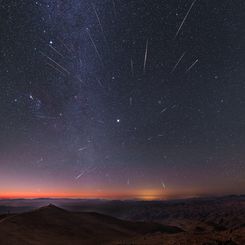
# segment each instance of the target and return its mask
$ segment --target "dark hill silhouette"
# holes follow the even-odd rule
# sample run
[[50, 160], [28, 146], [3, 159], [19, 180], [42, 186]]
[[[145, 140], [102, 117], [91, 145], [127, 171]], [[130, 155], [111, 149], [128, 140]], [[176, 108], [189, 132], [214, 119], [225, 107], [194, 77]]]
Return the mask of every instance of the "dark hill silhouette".
[[73, 245], [80, 244], [90, 245], [95, 244], [109, 244], [113, 241], [116, 241], [122, 239], [127, 239], [151, 233], [152, 234], [157, 232], [170, 234], [182, 232], [181, 228], [170, 226], [166, 226], [154, 223], [134, 222], [120, 220], [109, 216], [95, 213], [75, 212], [70, 212], [51, 204], [49, 205], [30, 212], [20, 214], [4, 216], [0, 221], [0, 244], [13, 245], [29, 245], [33, 244], [38, 245], [56, 245], [69, 244]]

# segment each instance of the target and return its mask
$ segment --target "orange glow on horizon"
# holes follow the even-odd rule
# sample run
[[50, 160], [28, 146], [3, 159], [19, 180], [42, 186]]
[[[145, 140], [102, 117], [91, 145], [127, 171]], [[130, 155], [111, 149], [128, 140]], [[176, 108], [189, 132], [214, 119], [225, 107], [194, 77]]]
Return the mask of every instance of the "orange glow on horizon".
[[119, 191], [111, 190], [104, 191], [84, 190], [80, 190], [68, 191], [70, 190], [61, 191], [57, 190], [57, 191], [48, 190], [38, 191], [35, 192], [31, 190], [27, 191], [5, 190], [3, 195], [3, 190], [0, 190], [0, 199], [21, 199], [50, 198], [55, 198], [92, 199], [116, 199], [120, 200], [131, 199], [136, 199], [148, 201], [155, 200], [160, 200], [179, 199], [186, 198], [202, 196], [194, 193], [198, 193], [193, 190], [184, 191], [176, 190], [165, 190], [158, 188], [160, 189], [137, 189], [125, 191], [126, 190], [117, 190]]
[[44, 198], [68, 198], [89, 199], [133, 199], [150, 200], [163, 199], [163, 194], [160, 193], [156, 191], [149, 191], [139, 190], [141, 191], [123, 192], [116, 192], [118, 193], [112, 192], [79, 192], [55, 192], [57, 193], [51, 192], [46, 192], [42, 193], [38, 192], [37, 193], [31, 192], [9, 192], [5, 194], [0, 194], [0, 199], [14, 199], [23, 198], [27, 199]]

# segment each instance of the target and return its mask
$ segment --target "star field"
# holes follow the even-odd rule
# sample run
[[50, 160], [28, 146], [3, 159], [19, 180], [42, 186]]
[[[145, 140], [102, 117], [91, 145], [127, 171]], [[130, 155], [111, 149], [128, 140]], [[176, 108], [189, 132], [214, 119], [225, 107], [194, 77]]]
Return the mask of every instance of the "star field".
[[0, 7], [1, 16], [0, 65], [0, 196], [11, 196], [122, 197], [135, 197], [154, 196], [158, 198], [219, 194], [242, 194], [245, 190], [245, 157], [244, 153], [245, 131], [245, 26], [244, 21], [245, 5], [243, 1], [191, 0], [158, 1], [114, 0], [93, 1], [81, 0], [63, 0], [13, 1], [3, 0]]

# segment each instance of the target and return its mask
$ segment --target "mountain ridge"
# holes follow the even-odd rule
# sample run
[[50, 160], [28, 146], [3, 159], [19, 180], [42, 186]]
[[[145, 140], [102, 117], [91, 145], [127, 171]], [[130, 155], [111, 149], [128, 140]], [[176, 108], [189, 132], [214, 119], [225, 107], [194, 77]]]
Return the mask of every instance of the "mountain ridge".
[[110, 216], [91, 212], [90, 213], [82, 212], [71, 212], [51, 204], [48, 205], [35, 210], [15, 215], [10, 215], [1, 220], [0, 221], [0, 244], [6, 244], [6, 240], [8, 245], [47, 244], [73, 244], [110, 244], [110, 242], [120, 239], [129, 238], [148, 234], [152, 234], [157, 232], [170, 234], [182, 232], [180, 228], [172, 226], [165, 226], [160, 224], [154, 223], [124, 221]]

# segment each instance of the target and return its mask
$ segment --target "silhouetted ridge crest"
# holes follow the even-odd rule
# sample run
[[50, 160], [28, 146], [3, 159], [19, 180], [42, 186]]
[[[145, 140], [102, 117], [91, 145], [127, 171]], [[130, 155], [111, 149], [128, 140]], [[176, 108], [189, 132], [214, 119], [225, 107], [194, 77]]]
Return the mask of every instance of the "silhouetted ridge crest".
[[51, 210], [56, 211], [69, 212], [67, 211], [66, 210], [56, 206], [56, 205], [50, 203], [49, 205], [41, 207], [38, 209], [34, 211], [41, 211], [39, 210], [44, 211], [48, 210], [46, 211], [53, 211]]

